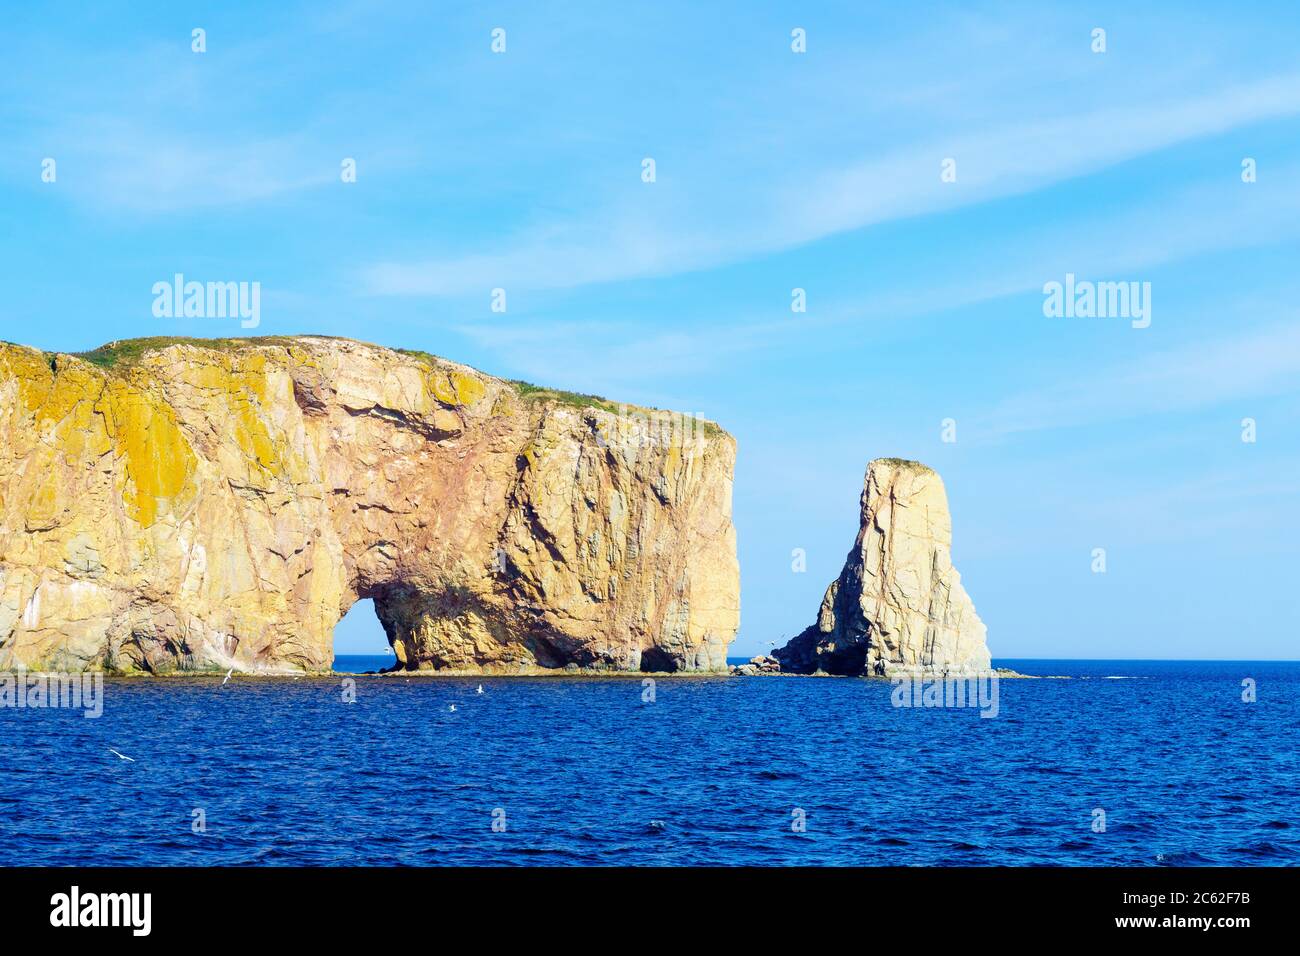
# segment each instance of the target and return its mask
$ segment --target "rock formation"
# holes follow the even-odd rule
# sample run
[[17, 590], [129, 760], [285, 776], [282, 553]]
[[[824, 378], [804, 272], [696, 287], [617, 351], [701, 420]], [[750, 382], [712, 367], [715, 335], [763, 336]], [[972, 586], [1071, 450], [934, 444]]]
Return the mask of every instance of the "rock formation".
[[570, 670], [726, 671], [725, 653], [738, 625], [738, 570], [730, 508], [735, 441], [712, 423], [504, 381], [435, 357], [324, 337], [225, 340], [138, 340], [113, 344], [80, 357], [0, 344], [0, 668], [168, 673], [178, 671], [326, 671], [332, 667], [334, 626], [356, 600], [371, 597], [402, 669], [518, 673]]
[[984, 627], [951, 562], [951, 522], [944, 485], [936, 472], [917, 462], [879, 458], [869, 464], [861, 497], [860, 531], [839, 578], [828, 587], [816, 622], [774, 653], [784, 672], [879, 675], [989, 672], [991, 665]]
[[734, 676], [751, 676], [774, 675], [782, 673], [779, 661], [773, 657], [765, 655], [758, 655], [753, 657], [746, 663], [729, 666], [729, 673]]

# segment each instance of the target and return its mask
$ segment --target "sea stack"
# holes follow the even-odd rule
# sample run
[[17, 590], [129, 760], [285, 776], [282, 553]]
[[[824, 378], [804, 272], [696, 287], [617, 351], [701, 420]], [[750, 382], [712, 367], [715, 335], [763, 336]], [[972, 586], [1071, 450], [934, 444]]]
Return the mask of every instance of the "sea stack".
[[861, 496], [860, 529], [840, 575], [827, 589], [816, 622], [774, 653], [783, 672], [881, 676], [982, 673], [992, 669], [985, 629], [951, 562], [951, 521], [944, 484], [936, 472], [921, 463], [885, 457], [869, 463]]
[[711, 422], [503, 380], [440, 358], [321, 336], [261, 339], [125, 341], [77, 357], [0, 343], [0, 670], [259, 673], [330, 671], [335, 625], [356, 600], [371, 598], [402, 670], [483, 673], [724, 671], [739, 615], [739, 582], [731, 508], [735, 440]]

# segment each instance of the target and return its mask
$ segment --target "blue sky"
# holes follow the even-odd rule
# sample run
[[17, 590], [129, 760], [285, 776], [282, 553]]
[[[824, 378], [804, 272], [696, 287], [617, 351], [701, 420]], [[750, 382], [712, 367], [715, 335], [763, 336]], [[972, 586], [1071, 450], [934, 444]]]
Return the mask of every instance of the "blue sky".
[[[865, 462], [880, 455], [919, 458], [943, 474], [954, 514], [954, 557], [1000, 657], [1298, 658], [1300, 499], [1300, 10], [1293, 4], [1037, 4], [693, 3], [367, 3], [57, 3], [7, 8], [0, 38], [1, 338], [71, 352], [130, 335], [248, 335], [234, 319], [155, 319], [151, 285], [171, 277], [262, 283], [260, 334], [329, 333], [439, 353], [494, 373], [709, 416], [739, 439], [734, 507], [742, 570], [742, 627], [733, 654], [748, 656], [808, 625], [853, 540]], [[1091, 280], [1151, 282], [1151, 327], [1136, 330], [1126, 318], [1045, 318], [1042, 286], [1069, 273]], [[342, 652], [382, 648], [378, 625], [351, 614], [339, 633]], [[807, 313], [790, 311], [793, 288], [807, 289]], [[488, 308], [496, 287], [508, 291], [505, 315]], [[356, 159], [357, 182], [340, 181], [343, 159]], [[806, 30], [807, 53], [791, 51], [792, 29]], [[491, 52], [491, 30], [505, 29], [506, 52]], [[792, 549], [806, 550], [807, 572], [792, 572]], [[1093, 548], [1106, 549], [1106, 573], [1092, 572]], [[193, 28], [206, 30], [206, 53], [191, 51]], [[1242, 419], [1256, 420], [1257, 441], [1242, 442]], [[944, 159], [956, 160], [956, 182], [940, 181]], [[1241, 181], [1245, 157], [1256, 161], [1257, 182]], [[656, 182], [642, 182], [643, 158], [655, 159]], [[55, 182], [40, 178], [45, 157], [57, 161]], [[1106, 29], [1106, 52], [1092, 52], [1096, 27]], [[940, 440], [947, 418], [956, 421], [956, 442]]]

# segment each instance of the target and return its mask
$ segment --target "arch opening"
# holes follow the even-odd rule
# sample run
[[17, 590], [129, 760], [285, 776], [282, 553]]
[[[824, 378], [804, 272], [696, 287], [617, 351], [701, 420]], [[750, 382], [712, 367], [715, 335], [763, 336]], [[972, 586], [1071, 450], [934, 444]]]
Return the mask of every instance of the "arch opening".
[[356, 601], [335, 627], [333, 645], [334, 657], [333, 670], [346, 673], [362, 673], [390, 669], [396, 664], [396, 658], [377, 614], [373, 599], [366, 596]]

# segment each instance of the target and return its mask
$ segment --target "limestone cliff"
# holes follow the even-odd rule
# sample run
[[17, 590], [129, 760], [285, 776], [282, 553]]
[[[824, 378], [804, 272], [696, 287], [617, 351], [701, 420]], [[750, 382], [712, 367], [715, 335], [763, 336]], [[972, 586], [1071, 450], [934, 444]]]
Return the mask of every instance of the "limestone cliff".
[[951, 562], [951, 522], [944, 485], [936, 473], [921, 463], [881, 458], [869, 464], [862, 493], [860, 531], [839, 578], [828, 587], [816, 622], [774, 653], [784, 672], [889, 675], [904, 673], [985, 672], [991, 667], [985, 629]]
[[0, 668], [131, 671], [322, 671], [331, 668], [333, 627], [356, 600], [372, 598], [401, 668], [516, 673], [576, 667], [595, 670], [724, 671], [726, 650], [738, 626], [738, 572], [730, 507], [735, 441], [711, 423], [619, 407], [598, 400], [507, 382], [435, 357], [324, 337], [224, 340], [139, 340], [114, 344], [80, 357], [0, 344]]

